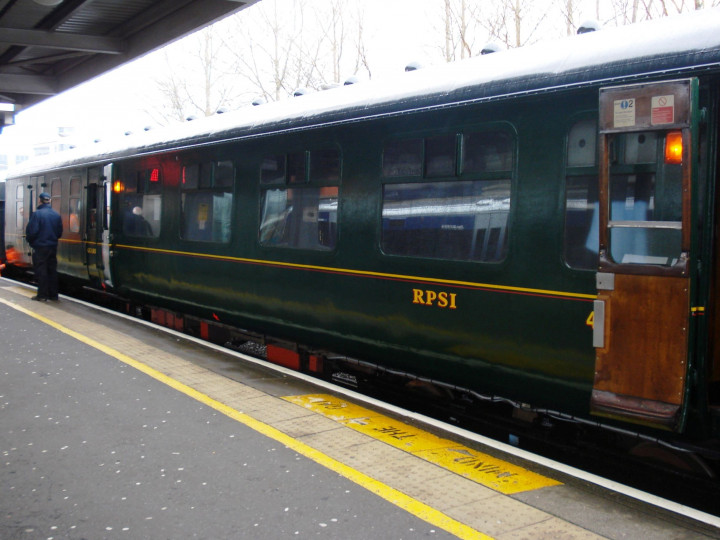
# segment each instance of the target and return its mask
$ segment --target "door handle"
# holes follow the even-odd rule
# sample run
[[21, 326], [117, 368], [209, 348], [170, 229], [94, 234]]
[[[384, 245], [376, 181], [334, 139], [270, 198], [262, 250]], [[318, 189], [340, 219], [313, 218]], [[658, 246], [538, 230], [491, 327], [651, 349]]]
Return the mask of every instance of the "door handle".
[[605, 311], [605, 300], [596, 300], [593, 302], [594, 306], [593, 327], [593, 347], [598, 348], [604, 348]]

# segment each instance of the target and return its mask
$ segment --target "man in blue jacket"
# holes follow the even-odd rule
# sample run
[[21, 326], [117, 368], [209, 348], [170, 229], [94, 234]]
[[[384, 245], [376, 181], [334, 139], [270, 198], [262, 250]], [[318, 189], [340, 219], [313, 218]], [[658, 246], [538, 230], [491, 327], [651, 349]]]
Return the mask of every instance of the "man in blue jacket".
[[39, 197], [40, 204], [31, 215], [26, 228], [26, 237], [33, 250], [33, 261], [35, 276], [38, 283], [37, 295], [31, 298], [38, 301], [58, 301], [57, 249], [59, 239], [62, 235], [63, 229], [61, 216], [50, 206], [51, 197], [48, 193], [42, 192]]

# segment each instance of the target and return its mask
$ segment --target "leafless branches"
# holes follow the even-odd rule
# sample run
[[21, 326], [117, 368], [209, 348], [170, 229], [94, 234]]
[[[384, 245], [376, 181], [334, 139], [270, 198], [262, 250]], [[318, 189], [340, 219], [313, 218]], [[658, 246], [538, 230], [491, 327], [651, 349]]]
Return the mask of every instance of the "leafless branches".
[[[300, 87], [316, 90], [339, 83], [350, 75], [362, 72], [371, 77], [372, 68], [368, 42], [368, 29], [362, 0], [264, 0], [226, 21], [201, 32], [184, 45], [182, 61], [167, 59], [168, 72], [158, 79], [158, 88], [164, 99], [163, 114], [165, 120], [183, 120], [190, 114], [211, 115], [221, 107], [236, 107], [260, 96], [269, 101], [279, 100], [291, 95]], [[498, 42], [508, 48], [521, 47], [541, 40], [575, 33], [583, 21], [579, 20], [581, 9], [594, 8], [594, 16], [604, 25], [622, 25], [719, 5], [720, 0], [593, 0], [470, 0], [444, 0], [438, 3], [436, 33], [424, 36], [427, 46], [434, 43], [438, 61], [450, 62], [477, 55], [488, 42]]]

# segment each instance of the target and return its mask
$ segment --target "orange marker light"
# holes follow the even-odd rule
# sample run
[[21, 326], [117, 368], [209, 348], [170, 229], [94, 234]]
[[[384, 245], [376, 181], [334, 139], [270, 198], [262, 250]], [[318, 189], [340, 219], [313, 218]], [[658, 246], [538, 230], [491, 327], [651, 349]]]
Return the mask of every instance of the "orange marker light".
[[665, 149], [664, 162], [667, 164], [682, 164], [683, 144], [681, 131], [673, 131], [667, 133], [665, 143]]
[[124, 187], [122, 182], [118, 180], [113, 183], [113, 188], [112, 188], [114, 193], [118, 193], [122, 192]]

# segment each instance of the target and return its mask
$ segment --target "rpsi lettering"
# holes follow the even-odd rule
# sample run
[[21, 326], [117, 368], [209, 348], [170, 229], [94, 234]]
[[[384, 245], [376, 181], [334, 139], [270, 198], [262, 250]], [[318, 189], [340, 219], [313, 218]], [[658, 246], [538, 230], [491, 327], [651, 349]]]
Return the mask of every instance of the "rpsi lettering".
[[457, 293], [450, 293], [442, 291], [438, 292], [430, 290], [413, 289], [413, 304], [419, 304], [427, 306], [435, 306], [440, 308], [453, 309], [457, 309], [456, 302]]

